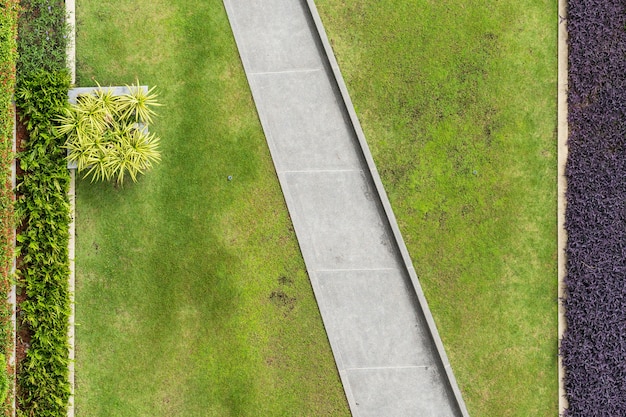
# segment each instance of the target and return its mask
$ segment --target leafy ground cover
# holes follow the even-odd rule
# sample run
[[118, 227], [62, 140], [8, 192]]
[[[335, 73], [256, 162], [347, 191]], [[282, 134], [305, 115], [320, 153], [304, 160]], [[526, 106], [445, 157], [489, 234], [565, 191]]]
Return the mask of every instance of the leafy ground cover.
[[25, 354], [18, 367], [18, 390], [19, 408], [24, 416], [59, 417], [67, 415], [67, 407], [70, 393], [69, 378], [69, 352], [68, 331], [70, 308], [68, 277], [69, 273], [68, 245], [70, 216], [68, 195], [70, 177], [67, 169], [62, 138], [55, 137], [53, 120], [67, 105], [67, 95], [69, 87], [69, 74], [64, 70], [52, 72], [39, 71], [22, 82], [16, 94], [16, 101], [28, 132], [28, 138], [19, 157], [21, 172], [17, 187], [18, 198], [16, 207], [22, 222], [17, 238], [19, 255], [18, 267], [20, 276], [19, 285], [24, 298], [20, 297], [19, 310], [19, 333]]
[[[12, 175], [11, 167], [13, 158], [12, 147], [14, 123], [14, 113], [12, 101], [15, 88], [15, 81], [17, 53], [17, 32], [18, 10], [19, 3], [14, 0], [0, 0], [0, 7], [2, 11], [0, 18], [0, 301], [0, 356], [5, 360], [0, 360], [0, 412], [6, 416], [10, 416], [12, 412], [13, 394], [12, 382], [8, 387], [5, 383], [12, 379], [14, 369], [6, 369], [6, 359], [13, 350], [14, 343], [13, 328], [11, 321], [12, 309], [8, 302], [12, 279], [11, 272], [13, 262], [14, 246], [13, 236], [15, 225], [13, 204]], [[8, 396], [7, 389], [12, 393]]]
[[472, 0], [461, 2], [416, 0], [370, 1], [320, 0], [316, 1], [413, 260], [471, 415], [487, 417], [518, 416], [554, 416], [557, 412], [558, 386], [557, 378], [556, 178], [556, 134], [557, 2], [543, 0], [517, 1]]
[[17, 69], [18, 75], [18, 83], [29, 78], [29, 74], [44, 71], [51, 72], [65, 68], [66, 62], [67, 28], [65, 24], [65, 2], [61, 0], [21, 0], [20, 5], [18, 57]]
[[18, 140], [19, 160], [16, 209], [20, 223], [17, 236], [18, 248], [17, 365], [17, 416], [53, 417], [66, 416], [70, 391], [69, 384], [68, 354], [69, 292], [68, 226], [70, 219], [68, 196], [69, 176], [66, 165], [62, 140], [55, 135], [54, 120], [66, 105], [70, 78], [65, 67], [66, 30], [64, 1], [22, 0], [18, 29], [18, 49], [16, 103], [21, 123]]
[[626, 6], [623, 2], [602, 0], [570, 0], [568, 4], [569, 60], [569, 154], [566, 170], [568, 184], [567, 197], [566, 228], [568, 233], [566, 291], [565, 301], [567, 329], [562, 342], [563, 363], [566, 369], [565, 387], [569, 405], [566, 416], [609, 416], [626, 415], [625, 379], [626, 359], [624, 324], [626, 320], [626, 301], [624, 289], [626, 284], [626, 260], [624, 253], [626, 211], [624, 205], [626, 198], [626, 80], [623, 76], [626, 72]]
[[249, 91], [221, 0], [176, 0], [108, 1], [86, 0], [78, 3], [78, 85], [124, 85], [138, 78], [150, 86], [157, 86], [161, 107], [151, 129], [161, 137], [162, 163], [133, 184], [127, 183], [122, 187], [79, 180], [77, 191], [77, 279], [76, 414], [96, 416], [345, 416], [349, 413], [322, 324]]

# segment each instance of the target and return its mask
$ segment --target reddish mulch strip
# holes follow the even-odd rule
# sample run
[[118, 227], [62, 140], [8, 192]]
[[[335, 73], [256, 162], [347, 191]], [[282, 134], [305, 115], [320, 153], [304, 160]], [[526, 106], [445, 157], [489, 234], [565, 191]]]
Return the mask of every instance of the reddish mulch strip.
[[[22, 361], [25, 359], [27, 351], [31, 341], [31, 332], [29, 327], [21, 322], [21, 303], [26, 300], [26, 296], [25, 292], [21, 290], [21, 274], [19, 274], [19, 270], [22, 265], [21, 258], [17, 257], [16, 267], [18, 271], [17, 277], [16, 294], [16, 346], [15, 369], [19, 372]], [[25, 146], [28, 139], [28, 133], [26, 127], [22, 122], [18, 120], [16, 131], [16, 150], [17, 154], [25, 149]], [[17, 160], [16, 167], [16, 175], [18, 179], [23, 175], [23, 171], [19, 165], [19, 160]], [[18, 235], [23, 229], [23, 225], [18, 225], [16, 232]], [[15, 405], [19, 410], [19, 403]], [[16, 401], [20, 398], [17, 395]], [[15, 197], [19, 197], [19, 192]]]

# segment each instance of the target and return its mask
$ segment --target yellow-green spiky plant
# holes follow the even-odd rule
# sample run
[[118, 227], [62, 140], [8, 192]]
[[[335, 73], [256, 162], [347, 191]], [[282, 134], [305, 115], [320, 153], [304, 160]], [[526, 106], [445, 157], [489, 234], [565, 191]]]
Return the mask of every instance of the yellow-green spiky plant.
[[130, 93], [114, 96], [112, 90], [99, 87], [94, 93], [79, 96], [76, 103], [57, 117], [57, 134], [66, 137], [65, 146], [68, 150], [68, 160], [75, 163], [79, 172], [85, 172], [85, 177], [91, 177], [92, 181], [102, 181], [113, 180], [121, 185], [128, 176], [136, 183], [139, 174], [144, 173], [160, 160], [159, 139], [156, 135], [146, 133], [155, 113], [153, 107], [161, 105], [156, 101], [157, 95], [154, 91], [154, 87], [147, 91], [138, 84], [127, 87]]

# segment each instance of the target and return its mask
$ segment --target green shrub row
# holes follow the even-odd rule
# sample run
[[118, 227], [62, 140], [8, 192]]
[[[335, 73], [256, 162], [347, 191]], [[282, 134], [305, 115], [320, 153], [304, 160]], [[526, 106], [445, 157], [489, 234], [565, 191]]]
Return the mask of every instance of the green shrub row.
[[14, 121], [14, 113], [12, 103], [15, 87], [17, 52], [17, 25], [19, 4], [18, 0], [0, 0], [0, 359], [0, 410], [2, 415], [7, 416], [12, 415], [12, 395], [8, 395], [12, 390], [12, 379], [9, 375], [5, 358], [9, 356], [14, 347], [13, 328], [11, 321], [12, 310], [8, 300], [11, 284], [11, 273], [14, 251], [13, 231], [15, 227], [13, 206], [12, 165], [13, 157], [12, 148]]
[[19, 21], [19, 55], [17, 63], [18, 80], [29, 78], [30, 74], [41, 70], [52, 72], [66, 68], [66, 48], [68, 40], [68, 30], [66, 22], [66, 11], [64, 1], [54, 0], [21, 0], [21, 11]]
[[60, 417], [66, 415], [70, 392], [69, 377], [69, 351], [68, 332], [70, 308], [68, 279], [69, 275], [68, 242], [70, 211], [68, 196], [69, 180], [62, 140], [55, 135], [53, 123], [55, 116], [66, 109], [69, 78], [66, 68], [66, 56], [67, 34], [64, 2], [55, 0], [21, 0], [22, 10], [19, 23], [16, 103], [20, 118], [28, 133], [28, 137], [18, 157], [22, 173], [18, 179], [16, 213], [21, 222], [20, 231], [17, 237], [18, 265], [20, 287], [27, 298], [20, 305], [19, 325], [28, 329], [29, 337], [26, 353], [18, 368], [18, 416], [40, 417]]
[[68, 364], [68, 327], [70, 310], [68, 277], [69, 273], [68, 248], [70, 213], [68, 194], [70, 177], [67, 169], [62, 140], [55, 134], [53, 122], [55, 116], [66, 109], [69, 84], [69, 75], [66, 70], [52, 72], [40, 71], [23, 80], [17, 91], [16, 100], [23, 121], [29, 133], [29, 138], [24, 149], [19, 156], [20, 166], [23, 172], [17, 187], [18, 198], [16, 207], [19, 218], [23, 220], [21, 232], [17, 236], [20, 261], [19, 269], [26, 300], [21, 303], [21, 325], [27, 326], [31, 335], [30, 345], [18, 371], [18, 397], [21, 411], [26, 416], [65, 417], [70, 393]]

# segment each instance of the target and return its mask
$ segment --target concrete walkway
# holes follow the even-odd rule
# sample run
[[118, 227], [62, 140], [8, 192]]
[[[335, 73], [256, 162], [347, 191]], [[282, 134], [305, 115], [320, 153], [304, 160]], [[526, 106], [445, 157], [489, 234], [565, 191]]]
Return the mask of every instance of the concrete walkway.
[[224, 0], [239, 50], [323, 319], [352, 414], [361, 417], [431, 417], [468, 416], [465, 407], [382, 186], [316, 10], [312, 0]]

